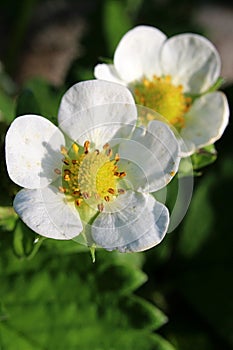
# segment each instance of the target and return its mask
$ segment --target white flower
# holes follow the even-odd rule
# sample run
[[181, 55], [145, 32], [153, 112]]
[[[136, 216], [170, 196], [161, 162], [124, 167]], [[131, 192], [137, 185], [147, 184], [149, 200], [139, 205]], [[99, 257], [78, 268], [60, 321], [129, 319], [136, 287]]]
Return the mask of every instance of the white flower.
[[18, 192], [14, 200], [15, 211], [30, 228], [42, 236], [58, 239], [72, 239], [78, 236], [84, 236], [87, 245], [97, 245], [110, 250], [117, 249], [122, 252], [145, 250], [159, 243], [165, 235], [169, 221], [168, 210], [164, 205], [156, 201], [150, 193], [164, 187], [171, 179], [177, 170], [179, 159], [178, 155], [179, 149], [176, 139], [168, 126], [158, 121], [152, 121], [147, 129], [135, 127], [137, 112], [133, 97], [128, 89], [118, 84], [95, 80], [76, 84], [68, 90], [62, 99], [58, 116], [59, 128], [43, 117], [35, 115], [26, 115], [16, 118], [9, 128], [6, 137], [6, 160], [9, 176], [17, 184], [25, 188]]
[[[219, 78], [221, 66], [219, 55], [212, 43], [202, 36], [188, 33], [177, 35], [168, 39], [160, 30], [149, 26], [138, 26], [128, 32], [123, 36], [116, 49], [114, 56], [113, 64], [99, 64], [95, 67], [94, 74], [96, 78], [119, 83], [129, 87], [133, 93], [137, 104], [146, 106], [156, 111], [166, 118], [169, 123], [175, 126], [184, 142], [181, 155], [186, 156], [193, 154], [197, 149], [213, 143], [221, 137], [228, 122], [229, 114], [227, 99], [222, 92], [207, 92]], [[145, 119], [141, 122], [146, 123]]]

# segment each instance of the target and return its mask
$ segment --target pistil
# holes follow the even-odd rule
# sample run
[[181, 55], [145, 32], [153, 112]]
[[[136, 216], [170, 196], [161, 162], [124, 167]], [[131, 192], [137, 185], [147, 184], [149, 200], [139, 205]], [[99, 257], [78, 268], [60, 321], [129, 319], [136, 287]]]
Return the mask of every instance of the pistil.
[[[125, 189], [118, 188], [118, 180], [126, 176], [126, 172], [119, 172], [117, 164], [120, 159], [120, 155], [116, 153], [114, 158], [112, 159], [113, 152], [108, 143], [104, 145], [102, 150], [90, 151], [90, 141], [86, 140], [82, 149], [75, 142], [72, 146], [70, 152], [63, 146], [61, 148], [61, 152], [64, 156], [62, 173], [63, 185], [59, 187], [60, 192], [61, 192], [73, 199], [77, 207], [80, 207], [84, 201], [95, 205], [100, 212], [104, 210], [104, 204], [115, 200], [118, 195], [125, 193]], [[60, 169], [53, 170], [58, 174]]]
[[[175, 86], [171, 81], [171, 77], [169, 76], [160, 77], [154, 76], [151, 81], [145, 78], [140, 82], [137, 83], [133, 86], [134, 90], [135, 99], [137, 104], [145, 106], [157, 112], [162, 115], [165, 119], [179, 130], [185, 126], [185, 115], [188, 111], [190, 107], [191, 103], [191, 98], [185, 96], [183, 92], [183, 88], [181, 85]], [[151, 115], [149, 113], [146, 117], [147, 120], [140, 120], [143, 124], [147, 123], [151, 119]]]

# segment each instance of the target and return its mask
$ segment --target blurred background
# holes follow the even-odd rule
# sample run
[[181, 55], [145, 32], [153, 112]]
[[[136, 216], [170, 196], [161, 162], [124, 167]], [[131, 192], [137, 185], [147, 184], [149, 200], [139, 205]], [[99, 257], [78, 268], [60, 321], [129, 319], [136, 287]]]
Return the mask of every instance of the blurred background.
[[0, 0], [0, 140], [1, 144], [0, 223], [0, 350], [51, 350], [55, 349], [132, 350], [233, 350], [233, 225], [232, 221], [233, 175], [233, 130], [231, 121], [220, 141], [215, 144], [219, 156], [215, 162], [202, 170], [195, 180], [193, 197], [186, 216], [177, 229], [168, 234], [160, 245], [144, 253], [134, 254], [109, 253], [98, 249], [94, 265], [87, 249], [73, 242], [58, 242], [47, 239], [34, 242], [35, 236], [16, 216], [11, 206], [14, 196], [18, 189], [7, 177], [4, 159], [4, 137], [10, 122], [18, 115], [28, 113], [38, 113], [55, 122], [60, 99], [69, 86], [79, 81], [93, 78], [93, 67], [103, 59], [112, 59], [117, 44], [124, 33], [136, 25], [145, 24], [157, 27], [169, 36], [185, 32], [197, 33], [205, 36], [213, 42], [219, 51], [222, 61], [222, 75], [224, 82], [221, 88], [227, 96], [231, 110], [233, 101], [233, 7], [231, 1], [137, 0], [98, 0], [94, 1], [62, 0]]

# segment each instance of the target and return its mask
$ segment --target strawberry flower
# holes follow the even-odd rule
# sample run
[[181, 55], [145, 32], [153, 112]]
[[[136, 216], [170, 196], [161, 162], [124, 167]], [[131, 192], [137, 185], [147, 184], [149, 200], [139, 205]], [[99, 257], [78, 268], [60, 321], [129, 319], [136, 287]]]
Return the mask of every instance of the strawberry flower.
[[[218, 91], [210, 92], [211, 87], [216, 83], [219, 77], [221, 68], [220, 56], [210, 41], [200, 35], [187, 33], [174, 36], [168, 39], [165, 34], [156, 28], [149, 26], [138, 26], [127, 32], [120, 41], [115, 51], [113, 64], [99, 64], [95, 67], [94, 74], [96, 78], [119, 83], [130, 88], [137, 104], [142, 105], [154, 110], [163, 116], [169, 124], [176, 128], [179, 134], [178, 139], [181, 144], [182, 156], [188, 156], [196, 152], [200, 148], [212, 144], [221, 137], [228, 122], [229, 114], [229, 109], [226, 97], [223, 93]], [[150, 114], [139, 121], [146, 126], [151, 118]]]
[[151, 193], [165, 186], [172, 178], [177, 170], [179, 162], [179, 147], [175, 136], [167, 125], [159, 121], [153, 121], [146, 127], [136, 127], [137, 117], [137, 110], [132, 96], [128, 89], [121, 85], [102, 81], [94, 80], [79, 83], [71, 87], [62, 98], [58, 115], [58, 127], [40, 115], [26, 115], [15, 118], [6, 135], [6, 160], [9, 177], [22, 188], [17, 194], [13, 204], [16, 212], [29, 227], [40, 235], [55, 239], [79, 239], [89, 246], [100, 246], [109, 250], [117, 249], [122, 252], [140, 251], [153, 247], [161, 241], [166, 233], [169, 221], [169, 213], [165, 205], [155, 200]]

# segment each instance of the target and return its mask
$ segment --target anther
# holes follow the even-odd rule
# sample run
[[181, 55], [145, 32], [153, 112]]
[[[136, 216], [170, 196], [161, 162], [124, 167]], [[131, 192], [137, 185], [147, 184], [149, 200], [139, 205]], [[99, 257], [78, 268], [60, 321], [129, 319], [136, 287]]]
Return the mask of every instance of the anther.
[[108, 191], [110, 194], [115, 194], [115, 190], [113, 188], [109, 188]]
[[63, 155], [67, 155], [68, 154], [68, 150], [65, 148], [67, 147], [61, 146], [61, 152]]
[[94, 196], [96, 200], [99, 200], [100, 198], [99, 194], [97, 193], [95, 193]]
[[59, 190], [61, 193], [65, 193], [66, 192], [66, 188], [65, 188], [61, 186], [59, 186]]
[[125, 192], [125, 190], [123, 189], [118, 189], [118, 194], [124, 194]]
[[104, 199], [107, 203], [108, 202], [110, 201], [110, 197], [109, 196], [105, 196]]
[[59, 175], [61, 174], [61, 173], [60, 169], [56, 168], [55, 170], [54, 168], [54, 172]]
[[124, 172], [114, 172], [114, 175], [120, 178], [122, 178], [126, 176], [126, 173]]
[[67, 165], [69, 165], [69, 160], [65, 158], [65, 159], [62, 160], [63, 163]]
[[112, 149], [109, 148], [106, 153], [107, 156], [110, 157], [112, 156]]
[[77, 160], [73, 159], [72, 162], [73, 165], [77, 164], [79, 162]]
[[104, 208], [104, 207], [103, 203], [101, 203], [97, 205], [97, 207], [100, 213], [101, 212], [102, 212]]
[[80, 190], [74, 190], [73, 193], [74, 196], [80, 195]]
[[90, 194], [86, 192], [83, 192], [82, 195], [84, 199], [89, 199], [90, 198]]
[[106, 143], [103, 147], [104, 150], [108, 149], [110, 147], [109, 143]]
[[64, 180], [66, 181], [70, 181], [70, 175], [71, 173], [69, 169], [65, 169], [64, 172]]
[[75, 202], [77, 206], [80, 206], [82, 202], [82, 199], [77, 199]]
[[122, 178], [126, 176], [126, 172], [120, 172], [119, 174], [119, 178]]
[[90, 143], [91, 142], [87, 140], [87, 141], [84, 142], [84, 152], [86, 155], [89, 151]]
[[95, 151], [96, 155], [99, 155], [100, 152], [97, 148]]
[[64, 175], [64, 180], [66, 181], [70, 181], [70, 176], [67, 174]]
[[117, 152], [115, 156], [115, 160], [117, 163], [120, 159], [120, 157], [118, 153]]

